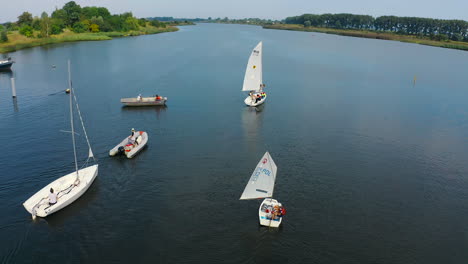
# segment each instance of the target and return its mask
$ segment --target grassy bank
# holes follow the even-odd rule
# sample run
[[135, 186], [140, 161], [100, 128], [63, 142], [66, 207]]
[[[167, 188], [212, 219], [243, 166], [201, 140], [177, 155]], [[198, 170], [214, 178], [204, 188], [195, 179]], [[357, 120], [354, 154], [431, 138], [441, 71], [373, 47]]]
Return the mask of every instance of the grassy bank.
[[356, 37], [367, 38], [390, 40], [413, 43], [432, 46], [464, 50], [468, 50], [468, 42], [448, 41], [440, 41], [432, 40], [428, 38], [409, 35], [402, 35], [386, 32], [382, 32], [359, 30], [334, 29], [332, 28], [306, 27], [302, 26], [304, 25], [293, 24], [277, 24], [273, 25], [266, 25], [262, 27], [268, 29], [290, 30], [299, 31], [316, 32], [339, 35]]
[[75, 33], [67, 30], [63, 33], [58, 35], [53, 35], [48, 38], [29, 38], [20, 34], [16, 31], [8, 33], [9, 42], [4, 43], [0, 43], [0, 53], [12, 52], [17, 50], [46, 45], [66, 42], [87, 41], [93, 41], [110, 40], [117, 37], [135, 36], [177, 31], [178, 28], [170, 26], [163, 28], [159, 28], [148, 26], [137, 31], [121, 32], [110, 32], [88, 33]]

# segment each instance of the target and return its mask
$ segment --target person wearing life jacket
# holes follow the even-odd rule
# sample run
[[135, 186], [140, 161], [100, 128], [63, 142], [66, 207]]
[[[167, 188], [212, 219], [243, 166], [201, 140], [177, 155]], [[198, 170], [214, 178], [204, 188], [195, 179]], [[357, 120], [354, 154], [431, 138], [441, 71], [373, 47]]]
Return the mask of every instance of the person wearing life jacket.
[[157, 93], [155, 100], [158, 101], [160, 101], [162, 99], [161, 96], [160, 97]]
[[260, 94], [257, 94], [256, 103], [262, 99]]
[[279, 216], [281, 217], [285, 215], [286, 214], [286, 210], [282, 205], [280, 202], [279, 207], [280, 215]]

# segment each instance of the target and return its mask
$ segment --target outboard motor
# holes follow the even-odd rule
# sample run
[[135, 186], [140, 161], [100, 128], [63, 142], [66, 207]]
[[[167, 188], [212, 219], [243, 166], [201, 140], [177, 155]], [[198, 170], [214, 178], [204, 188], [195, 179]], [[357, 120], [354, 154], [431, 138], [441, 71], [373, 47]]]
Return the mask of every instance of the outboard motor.
[[120, 146], [118, 149], [118, 154], [121, 154], [119, 155], [124, 154], [125, 150], [124, 146]]

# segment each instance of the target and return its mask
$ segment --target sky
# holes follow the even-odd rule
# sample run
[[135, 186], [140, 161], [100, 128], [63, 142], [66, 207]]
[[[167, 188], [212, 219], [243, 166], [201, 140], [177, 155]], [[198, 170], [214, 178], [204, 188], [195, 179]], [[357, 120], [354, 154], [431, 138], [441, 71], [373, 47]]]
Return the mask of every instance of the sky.
[[[108, 8], [112, 14], [130, 11], [137, 17], [170, 16], [180, 18], [205, 18], [209, 17], [248, 18], [256, 17], [266, 19], [283, 19], [289, 16], [294, 16], [306, 13], [316, 14], [331, 13], [346, 13], [370, 15], [375, 17], [385, 15], [408, 16], [448, 19], [460, 19], [468, 21], [468, 0], [342, 0], [223, 0], [101, 0], [75, 0], [80, 6], [102, 6]], [[22, 12], [27, 11], [38, 17], [44, 11], [51, 13], [56, 7], [61, 8], [68, 0], [0, 0], [0, 22], [15, 21]]]

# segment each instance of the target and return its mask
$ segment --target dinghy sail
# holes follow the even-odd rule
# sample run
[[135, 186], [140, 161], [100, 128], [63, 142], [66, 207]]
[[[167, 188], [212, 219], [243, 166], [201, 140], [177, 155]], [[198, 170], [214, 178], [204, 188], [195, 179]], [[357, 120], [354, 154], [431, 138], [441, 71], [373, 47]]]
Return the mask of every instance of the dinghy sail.
[[257, 165], [250, 178], [248, 183], [245, 188], [240, 198], [240, 200], [267, 198], [272, 197], [274, 188], [277, 169], [277, 167], [270, 155], [267, 151]]
[[263, 87], [266, 87], [263, 83], [262, 74], [262, 42], [259, 43], [253, 50], [249, 58], [244, 78], [243, 86], [241, 91], [249, 91], [250, 93], [248, 97], [243, 101], [249, 106], [256, 106], [261, 104], [265, 101], [266, 97], [266, 93], [263, 92]]
[[[70, 68], [70, 61], [68, 61], [70, 98], [70, 116], [71, 130], [73, 146], [75, 166], [75, 171], [59, 178], [46, 186], [40, 190], [23, 203], [23, 205], [28, 212], [32, 214], [33, 220], [36, 216], [45, 217], [56, 212], [72, 203], [82, 195], [90, 187], [97, 175], [98, 171], [98, 164], [87, 166], [90, 159], [93, 159], [94, 164], [96, 162], [90, 144], [79, 108], [77, 100], [72, 87]], [[79, 170], [76, 152], [75, 134], [73, 118], [73, 100], [75, 101], [76, 109], [80, 119], [83, 130], [88, 146], [88, 157], [84, 165]]]
[[242, 91], [259, 91], [262, 83], [262, 42], [260, 42], [253, 50], [249, 58], [245, 74], [243, 86]]

